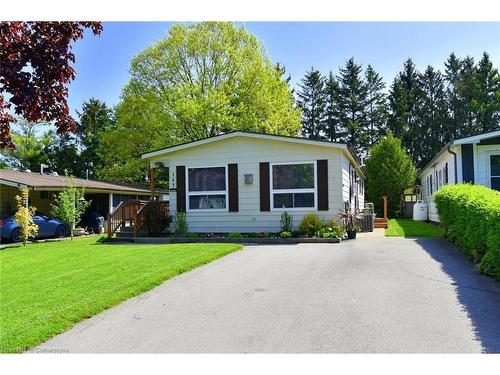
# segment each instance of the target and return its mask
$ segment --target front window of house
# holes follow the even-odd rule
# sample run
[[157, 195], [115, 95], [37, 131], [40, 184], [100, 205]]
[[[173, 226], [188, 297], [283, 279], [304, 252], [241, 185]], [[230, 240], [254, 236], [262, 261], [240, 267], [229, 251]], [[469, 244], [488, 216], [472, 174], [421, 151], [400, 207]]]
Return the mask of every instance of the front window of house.
[[188, 207], [189, 210], [226, 210], [227, 204], [226, 205], [227, 199], [226, 167], [220, 167], [188, 168], [188, 187], [187, 191]]
[[271, 188], [272, 200], [274, 209], [313, 208], [316, 206], [315, 201], [316, 190], [315, 181], [315, 163], [310, 162], [306, 163], [272, 164]]
[[491, 184], [491, 188], [500, 191], [500, 154], [498, 155], [490, 155], [490, 168]]

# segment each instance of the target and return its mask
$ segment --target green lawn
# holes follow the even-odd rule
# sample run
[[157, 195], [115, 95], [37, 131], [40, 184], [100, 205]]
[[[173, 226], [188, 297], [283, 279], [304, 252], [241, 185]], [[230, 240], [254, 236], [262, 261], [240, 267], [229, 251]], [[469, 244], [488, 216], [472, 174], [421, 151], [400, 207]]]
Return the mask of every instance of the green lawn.
[[388, 227], [385, 231], [385, 236], [398, 237], [443, 237], [443, 229], [433, 224], [428, 223], [424, 222], [414, 221], [410, 219], [388, 219]]
[[68, 329], [76, 323], [120, 302], [150, 289], [167, 279], [240, 249], [240, 244], [180, 244], [158, 245], [107, 245], [96, 242], [97, 237], [90, 237], [58, 242], [49, 242], [5, 249], [0, 251], [0, 352], [20, 352], [35, 346], [51, 337]]

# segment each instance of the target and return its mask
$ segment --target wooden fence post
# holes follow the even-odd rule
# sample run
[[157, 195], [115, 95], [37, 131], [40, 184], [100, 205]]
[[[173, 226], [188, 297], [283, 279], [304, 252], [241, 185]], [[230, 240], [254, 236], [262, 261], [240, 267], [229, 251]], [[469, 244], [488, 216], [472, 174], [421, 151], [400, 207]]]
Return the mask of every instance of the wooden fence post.
[[384, 203], [384, 219], [387, 220], [387, 208], [388, 200], [387, 196], [384, 195], [383, 197]]

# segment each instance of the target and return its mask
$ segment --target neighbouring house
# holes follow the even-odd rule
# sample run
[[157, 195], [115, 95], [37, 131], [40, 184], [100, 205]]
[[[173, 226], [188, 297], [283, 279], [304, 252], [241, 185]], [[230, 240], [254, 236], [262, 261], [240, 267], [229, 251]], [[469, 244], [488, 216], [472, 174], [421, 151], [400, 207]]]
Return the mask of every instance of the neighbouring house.
[[[49, 215], [51, 208], [51, 204], [54, 203], [54, 195], [68, 187], [70, 180], [68, 177], [55, 175], [4, 169], [0, 169], [0, 217], [8, 215], [14, 212], [16, 208], [15, 196], [19, 194], [19, 188], [28, 187], [31, 191], [30, 193], [29, 204], [37, 208], [37, 211]], [[85, 199], [91, 201], [91, 205], [83, 216], [85, 217], [87, 213], [96, 212], [106, 219], [108, 214], [112, 212], [121, 202], [126, 202], [132, 200], [149, 200], [151, 196], [151, 192], [150, 187], [121, 183], [111, 183], [88, 179], [89, 180], [76, 178], [75, 183], [76, 187], [85, 189]], [[168, 199], [167, 191], [156, 189], [153, 196], [163, 199]]]
[[203, 233], [248, 232], [280, 231], [280, 216], [285, 210], [293, 216], [293, 226], [297, 228], [305, 214], [314, 213], [326, 221], [334, 219], [338, 212], [348, 207], [361, 209], [364, 205], [365, 175], [359, 159], [353, 151], [345, 144], [301, 138], [239, 131], [235, 131], [146, 153], [141, 157], [150, 161], [150, 168], [169, 168], [170, 211], [173, 215], [177, 211], [185, 211], [190, 231]]
[[422, 199], [428, 204], [429, 220], [439, 223], [439, 216], [436, 206], [434, 202], [433, 193], [446, 184], [469, 183], [478, 184], [486, 186], [496, 190], [500, 190], [500, 131], [495, 131], [474, 136], [458, 139], [447, 144], [420, 172]]

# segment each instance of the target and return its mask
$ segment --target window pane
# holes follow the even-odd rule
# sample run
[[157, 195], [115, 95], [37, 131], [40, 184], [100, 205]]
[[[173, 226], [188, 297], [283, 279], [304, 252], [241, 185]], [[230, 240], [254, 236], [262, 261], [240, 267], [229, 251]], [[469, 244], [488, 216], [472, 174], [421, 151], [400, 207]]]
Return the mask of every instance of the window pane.
[[273, 197], [273, 208], [289, 208], [314, 207], [314, 193], [275, 193]]
[[293, 207], [293, 194], [291, 193], [280, 193], [278, 194], [274, 194], [273, 201], [273, 207], [276, 208], [289, 208]]
[[226, 199], [225, 195], [196, 195], [194, 196], [189, 196], [189, 209], [226, 209]]
[[291, 164], [289, 165], [273, 165], [273, 189], [291, 189], [310, 188], [314, 188], [314, 164]]
[[496, 190], [500, 191], [500, 177], [495, 177], [491, 178], [491, 188]]
[[294, 193], [294, 207], [314, 207], [314, 193]]
[[225, 167], [214, 167], [212, 168], [189, 168], [188, 174], [189, 180], [189, 191], [223, 191], [226, 189], [225, 176]]
[[491, 176], [500, 176], [500, 155], [491, 155], [490, 158], [491, 172]]

